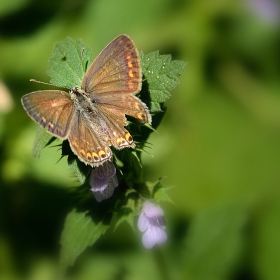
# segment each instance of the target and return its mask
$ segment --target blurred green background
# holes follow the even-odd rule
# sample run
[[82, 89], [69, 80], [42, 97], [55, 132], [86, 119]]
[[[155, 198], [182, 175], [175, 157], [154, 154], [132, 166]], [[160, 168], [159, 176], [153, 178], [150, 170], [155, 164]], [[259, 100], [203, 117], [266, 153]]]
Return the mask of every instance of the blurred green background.
[[142, 248], [139, 234], [126, 225], [108, 233], [77, 260], [74, 279], [163, 279], [163, 275], [168, 279], [212, 280], [227, 279], [280, 279], [280, 171], [280, 5], [276, 0], [246, 0], [242, 1], [218, 0], [144, 0], [140, 1], [116, 0], [47, 0], [1, 0], [0, 9], [0, 236], [0, 280], [12, 279], [53, 280], [57, 267], [58, 239], [66, 213], [70, 210], [69, 189], [78, 186], [77, 180], [68, 169], [65, 158], [57, 163], [60, 155], [58, 148], [45, 148], [40, 159], [32, 158], [31, 153], [37, 125], [29, 119], [21, 106], [20, 99], [22, 95], [48, 86], [29, 82], [30, 77], [44, 82], [49, 80], [45, 72], [54, 43], [69, 36], [75, 39], [82, 38], [85, 44], [92, 46], [95, 57], [116, 35], [124, 33], [129, 35], [144, 54], [158, 49], [162, 55], [171, 53], [173, 58], [188, 62], [186, 70], [180, 78], [181, 84], [175, 89], [167, 103], [167, 112], [161, 125], [149, 140], [153, 147], [143, 156], [144, 168], [147, 179], [153, 181], [161, 177], [165, 185], [172, 187], [169, 192], [174, 204], [162, 203], [167, 222], [168, 242], [162, 246], [162, 258]]

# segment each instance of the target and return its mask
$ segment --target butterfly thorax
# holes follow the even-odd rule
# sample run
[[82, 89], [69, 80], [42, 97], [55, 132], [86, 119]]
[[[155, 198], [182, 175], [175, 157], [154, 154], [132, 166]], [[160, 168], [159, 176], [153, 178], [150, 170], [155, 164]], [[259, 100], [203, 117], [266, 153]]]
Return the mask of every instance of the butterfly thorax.
[[84, 118], [87, 122], [87, 125], [92, 127], [93, 130], [96, 131], [99, 136], [104, 139], [109, 137], [108, 126], [106, 123], [98, 113], [98, 109], [97, 109], [95, 104], [99, 100], [95, 100], [93, 97], [90, 98], [88, 93], [87, 93], [83, 90], [77, 87], [73, 87], [69, 92], [74, 105], [76, 109], [76, 113], [78, 114], [82, 114]]
[[90, 99], [88, 94], [83, 90], [77, 87], [75, 87], [71, 89], [69, 93], [76, 109], [81, 113], [85, 114], [85, 115], [89, 114], [90, 115], [95, 115], [96, 113], [96, 109], [94, 106], [95, 100]]

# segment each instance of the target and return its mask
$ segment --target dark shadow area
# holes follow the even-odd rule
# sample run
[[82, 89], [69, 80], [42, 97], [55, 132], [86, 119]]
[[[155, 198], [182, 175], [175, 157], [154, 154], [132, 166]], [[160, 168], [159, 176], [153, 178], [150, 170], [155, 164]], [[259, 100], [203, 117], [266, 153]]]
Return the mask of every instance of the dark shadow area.
[[78, 1], [74, 0], [60, 1], [53, 0], [45, 1], [38, 1], [34, 0], [28, 2], [28, 4], [20, 9], [5, 15], [0, 18], [0, 36], [4, 38], [10, 38], [29, 35], [37, 31], [43, 26], [49, 22], [58, 15], [66, 17], [70, 19], [74, 16], [77, 17], [81, 14], [86, 6], [88, 0], [84, 0]]

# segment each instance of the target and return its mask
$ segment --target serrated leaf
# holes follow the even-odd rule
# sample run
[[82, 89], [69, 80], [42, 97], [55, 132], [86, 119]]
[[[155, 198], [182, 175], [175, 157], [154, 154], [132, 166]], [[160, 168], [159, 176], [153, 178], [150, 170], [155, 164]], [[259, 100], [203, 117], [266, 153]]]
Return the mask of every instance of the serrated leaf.
[[186, 62], [175, 60], [171, 60], [171, 55], [159, 55], [159, 51], [155, 51], [145, 55], [141, 52], [140, 54], [142, 70], [144, 75], [147, 80], [149, 88], [151, 103], [151, 112], [155, 112], [160, 111], [160, 107], [159, 103], [165, 102], [170, 96], [170, 92], [169, 91], [176, 87], [179, 83], [178, 77], [182, 74], [186, 66]]
[[91, 47], [85, 47], [81, 39], [76, 41], [69, 37], [66, 40], [56, 43], [53, 50], [52, 54], [49, 60], [49, 64], [48, 68], [47, 73], [51, 78], [50, 82], [55, 85], [69, 89], [75, 86], [80, 86], [85, 72], [88, 64], [91, 58]]
[[150, 198], [156, 201], [161, 201], [172, 202], [172, 201], [168, 195], [167, 193], [169, 189], [172, 189], [169, 187], [164, 186], [161, 182], [161, 177], [160, 179], [154, 182], [152, 182], [146, 181], [145, 184], [146, 188], [149, 192], [150, 196]]
[[51, 134], [47, 133], [45, 129], [43, 127], [39, 126], [38, 125], [36, 136], [33, 144], [32, 153], [33, 157], [38, 158], [39, 158], [42, 150], [49, 142], [50, 144], [51, 139], [55, 140], [55, 139]]
[[168, 193], [169, 190], [173, 188], [171, 187], [167, 187], [161, 184], [161, 182], [159, 182], [155, 187], [153, 191], [153, 198], [157, 201], [163, 201], [173, 203], [173, 202], [169, 196]]
[[160, 112], [161, 111], [161, 107], [159, 103], [157, 102], [151, 102], [150, 105], [150, 111], [153, 112]]
[[88, 247], [93, 245], [107, 230], [109, 226], [102, 223], [102, 221], [97, 223], [94, 222], [91, 217], [86, 215], [86, 212], [81, 213], [76, 211], [74, 208], [67, 216], [64, 224], [64, 228], [61, 237], [60, 244], [61, 242], [61, 246], [60, 267], [63, 274], [69, 266], [73, 265], [77, 257]]
[[146, 181], [145, 184], [146, 186], [149, 191], [150, 194], [153, 194], [154, 192], [155, 187], [159, 184], [160, 180], [158, 180], [154, 182]]

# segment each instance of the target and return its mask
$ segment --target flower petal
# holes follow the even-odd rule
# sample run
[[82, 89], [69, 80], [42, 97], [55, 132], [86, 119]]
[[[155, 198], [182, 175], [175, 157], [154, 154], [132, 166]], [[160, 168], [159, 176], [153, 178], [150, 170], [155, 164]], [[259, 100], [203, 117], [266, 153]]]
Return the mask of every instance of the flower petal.
[[94, 182], [93, 186], [91, 189], [97, 201], [100, 202], [105, 199], [107, 199], [111, 197], [114, 191], [115, 187], [119, 186], [118, 185], [118, 180], [116, 175], [115, 174], [112, 178], [106, 179], [100, 179], [96, 177], [93, 178], [93, 182]]
[[113, 163], [108, 161], [102, 165], [97, 167], [93, 170], [94, 176], [100, 179], [107, 179], [113, 177], [116, 173], [116, 169]]
[[118, 184], [118, 181], [116, 176], [115, 176], [111, 178], [110, 178], [107, 183], [108, 183], [107, 188], [105, 189], [101, 192], [103, 196], [104, 199], [107, 199], [111, 197], [113, 193], [115, 188]]
[[97, 202], [100, 202], [104, 200], [103, 194], [101, 192], [97, 191], [98, 192], [93, 192], [93, 194]]
[[91, 190], [94, 192], [103, 191], [107, 188], [108, 184], [108, 179], [101, 179], [97, 177], [93, 176], [93, 171], [90, 177], [89, 182], [92, 187]]
[[162, 208], [150, 202], [145, 202], [143, 205], [143, 211], [146, 215], [147, 217], [152, 218], [163, 216], [164, 216], [164, 212], [163, 212]]
[[149, 220], [146, 215], [142, 212], [139, 217], [138, 220], [138, 227], [139, 231], [143, 232], [147, 230], [149, 228], [150, 224]]
[[143, 234], [142, 239], [143, 246], [148, 249], [153, 247], [156, 244], [161, 244], [167, 241], [167, 235], [165, 231], [159, 227], [152, 226]]

